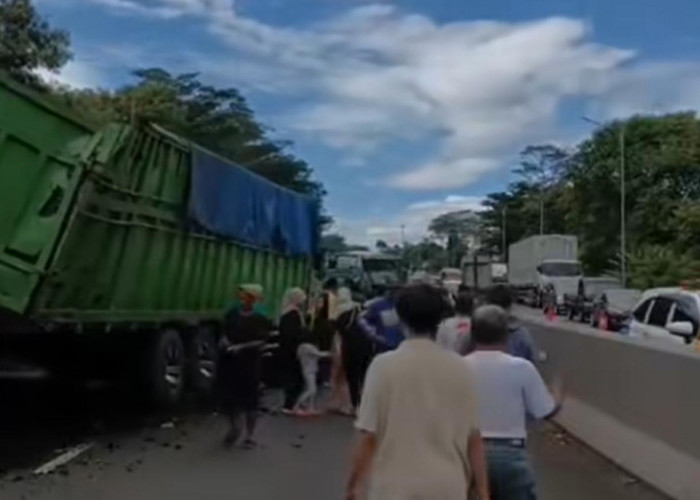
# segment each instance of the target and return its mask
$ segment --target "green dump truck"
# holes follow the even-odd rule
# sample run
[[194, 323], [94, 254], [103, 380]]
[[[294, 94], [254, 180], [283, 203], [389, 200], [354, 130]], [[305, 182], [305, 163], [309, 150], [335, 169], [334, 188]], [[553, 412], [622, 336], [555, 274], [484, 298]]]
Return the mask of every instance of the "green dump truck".
[[309, 285], [317, 239], [317, 203], [273, 184], [154, 125], [139, 128], [116, 123], [96, 131], [6, 77], [0, 75], [0, 357], [27, 360], [61, 374], [75, 377], [122, 374], [139, 379], [157, 404], [171, 404], [179, 400], [187, 384], [201, 391], [210, 391], [216, 374], [217, 348], [221, 319], [234, 300], [238, 283], [254, 282], [265, 286], [267, 311], [274, 317], [286, 287]]

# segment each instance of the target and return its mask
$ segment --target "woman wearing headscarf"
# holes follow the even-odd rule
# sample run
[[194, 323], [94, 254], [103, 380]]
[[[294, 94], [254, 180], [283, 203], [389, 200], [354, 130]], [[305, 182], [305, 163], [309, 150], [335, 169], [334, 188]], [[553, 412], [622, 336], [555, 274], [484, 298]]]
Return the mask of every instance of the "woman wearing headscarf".
[[278, 353], [284, 393], [283, 413], [292, 415], [295, 404], [302, 391], [304, 383], [300, 365], [297, 358], [297, 350], [303, 339], [306, 327], [302, 306], [307, 298], [306, 293], [301, 288], [289, 288], [284, 295], [279, 323], [279, 349]]
[[341, 359], [344, 370], [351, 403], [354, 413], [359, 405], [361, 392], [366, 372], [372, 357], [373, 345], [371, 340], [365, 335], [363, 330], [359, 327], [358, 322], [361, 313], [359, 305], [353, 301], [351, 291], [347, 288], [341, 288], [338, 292], [337, 310], [338, 314], [337, 323], [337, 328], [341, 341]]
[[258, 415], [262, 352], [272, 332], [272, 324], [268, 318], [256, 310], [256, 306], [263, 298], [263, 288], [256, 284], [246, 284], [239, 287], [238, 297], [241, 305], [231, 309], [225, 316], [223, 335], [221, 339], [222, 355], [221, 363], [222, 409], [229, 417], [231, 425], [225, 439], [226, 445], [234, 445], [238, 440], [245, 424], [246, 434], [244, 444], [248, 449], [255, 446], [254, 436]]

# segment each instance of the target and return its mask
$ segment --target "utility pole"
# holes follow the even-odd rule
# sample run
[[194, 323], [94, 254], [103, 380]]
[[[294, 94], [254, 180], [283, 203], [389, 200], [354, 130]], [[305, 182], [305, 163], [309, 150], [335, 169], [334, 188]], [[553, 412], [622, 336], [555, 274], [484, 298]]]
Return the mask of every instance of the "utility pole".
[[544, 185], [540, 186], [540, 235], [544, 235]]
[[621, 215], [620, 219], [620, 230], [621, 276], [622, 287], [626, 287], [627, 280], [626, 257], [626, 173], [625, 150], [625, 125], [621, 122], [619, 136], [620, 160], [620, 180], [621, 202], [620, 211]]
[[502, 211], [502, 244], [503, 262], [505, 263], [507, 260], [507, 246], [506, 248], [507, 242], [507, 205], [505, 205]]
[[402, 246], [405, 250], [406, 245], [405, 234], [405, 224], [402, 224], [401, 227], [401, 238]]

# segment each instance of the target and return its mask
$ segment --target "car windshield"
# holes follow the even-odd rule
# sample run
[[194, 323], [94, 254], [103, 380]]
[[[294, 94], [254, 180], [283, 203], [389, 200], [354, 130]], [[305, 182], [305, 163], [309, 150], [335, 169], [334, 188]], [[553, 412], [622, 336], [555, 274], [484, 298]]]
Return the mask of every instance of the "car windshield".
[[641, 298], [642, 294], [639, 290], [627, 289], [616, 289], [614, 290], [607, 290], [605, 294], [609, 305], [621, 311], [627, 311], [632, 310]]
[[581, 267], [579, 263], [571, 262], [545, 262], [540, 267], [540, 273], [547, 276], [558, 277], [570, 277], [579, 276], [581, 273]]

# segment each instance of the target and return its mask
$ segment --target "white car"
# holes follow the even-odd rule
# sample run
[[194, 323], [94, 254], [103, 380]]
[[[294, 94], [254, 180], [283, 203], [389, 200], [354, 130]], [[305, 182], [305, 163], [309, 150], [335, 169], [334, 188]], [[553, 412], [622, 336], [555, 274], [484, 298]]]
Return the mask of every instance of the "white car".
[[680, 344], [691, 344], [696, 340], [700, 326], [700, 292], [684, 290], [679, 288], [658, 288], [646, 291], [633, 312], [629, 329], [630, 336], [654, 340], [658, 340]]

